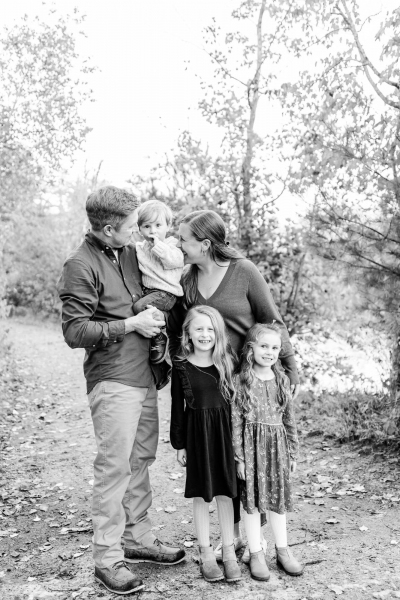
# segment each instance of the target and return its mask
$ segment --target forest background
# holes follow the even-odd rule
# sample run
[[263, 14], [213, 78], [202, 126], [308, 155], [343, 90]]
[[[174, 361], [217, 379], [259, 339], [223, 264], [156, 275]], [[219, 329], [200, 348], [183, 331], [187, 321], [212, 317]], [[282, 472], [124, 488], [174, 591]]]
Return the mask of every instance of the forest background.
[[[175, 147], [144, 173], [134, 172], [125, 184], [143, 199], [157, 198], [169, 203], [178, 219], [192, 210], [207, 208], [219, 212], [229, 228], [230, 242], [256, 264], [272, 288], [274, 297], [291, 335], [301, 373], [303, 391], [302, 401], [309, 405], [311, 430], [320, 428], [341, 440], [370, 440], [381, 443], [397, 443], [400, 437], [399, 313], [400, 203], [399, 159], [400, 155], [400, 10], [374, 6], [374, 11], [354, 0], [231, 1], [231, 14], [211, 21], [204, 31], [203, 46], [212, 69], [206, 78], [198, 72], [198, 110], [208, 128], [215, 129], [218, 141], [214, 148], [191, 130], [177, 132]], [[101, 165], [74, 179], [67, 173], [90, 132], [81, 107], [96, 101], [90, 85], [97, 67], [79, 52], [79, 38], [85, 35], [85, 18], [77, 11], [63, 12], [50, 6], [45, 16], [25, 17], [0, 31], [1, 104], [0, 155], [0, 293], [3, 317], [22, 316], [58, 320], [61, 311], [55, 287], [65, 257], [81, 240], [87, 228], [84, 207], [88, 192], [110, 181], [102, 175]], [[13, 356], [3, 319], [0, 349], [3, 384]], [[261, 105], [265, 103], [276, 121], [276, 127], [263, 132], [257, 124]]]

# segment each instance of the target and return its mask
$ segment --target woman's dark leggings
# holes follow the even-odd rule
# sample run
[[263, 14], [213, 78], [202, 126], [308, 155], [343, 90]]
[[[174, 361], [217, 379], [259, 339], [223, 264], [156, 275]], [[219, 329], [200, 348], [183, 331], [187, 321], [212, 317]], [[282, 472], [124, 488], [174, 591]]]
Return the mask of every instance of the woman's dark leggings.
[[[241, 505], [240, 500], [240, 481], [241, 480], [237, 479], [237, 486], [238, 492], [237, 497], [233, 498], [234, 518], [234, 524], [238, 523], [241, 519], [240, 514], [240, 509]], [[261, 512], [261, 527], [265, 525], [267, 523], [267, 519], [265, 514]]]

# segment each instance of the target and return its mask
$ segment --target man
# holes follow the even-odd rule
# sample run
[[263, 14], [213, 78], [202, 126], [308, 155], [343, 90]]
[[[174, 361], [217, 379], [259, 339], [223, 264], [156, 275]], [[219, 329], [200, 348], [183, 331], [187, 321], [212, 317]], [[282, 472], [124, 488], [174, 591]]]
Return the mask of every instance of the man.
[[157, 393], [149, 361], [149, 339], [158, 333], [165, 324], [162, 314], [156, 308], [149, 308], [135, 317], [132, 304], [142, 296], [141, 277], [136, 258], [135, 246], [131, 244], [133, 233], [136, 229], [138, 201], [131, 193], [108, 185], [89, 195], [85, 208], [92, 228], [85, 239], [66, 261], [58, 285], [59, 294], [62, 301], [62, 324], [65, 341], [72, 348], [85, 348], [84, 372], [87, 382], [88, 397], [98, 452], [95, 460], [92, 510], [93, 526], [93, 552], [95, 563], [95, 578], [110, 591], [119, 594], [127, 594], [143, 588], [143, 583], [133, 575], [126, 562], [151, 562], [170, 565], [182, 561], [185, 555], [184, 550], [165, 546], [152, 533], [148, 512], [152, 499], [148, 468], [155, 460], [158, 437], [158, 418]]

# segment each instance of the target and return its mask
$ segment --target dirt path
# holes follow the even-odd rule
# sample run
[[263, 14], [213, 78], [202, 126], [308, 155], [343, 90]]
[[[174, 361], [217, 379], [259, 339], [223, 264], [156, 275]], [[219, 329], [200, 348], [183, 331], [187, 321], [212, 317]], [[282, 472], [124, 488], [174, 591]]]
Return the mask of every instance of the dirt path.
[[[139, 566], [138, 575], [145, 580], [146, 590], [136, 596], [142, 600], [173, 599], [209, 600], [214, 599], [245, 600], [296, 600], [327, 599], [339, 596], [353, 600], [373, 598], [400, 598], [400, 466], [398, 456], [372, 453], [361, 455], [349, 446], [337, 446], [330, 440], [303, 434], [301, 444], [301, 458], [295, 483], [296, 509], [289, 519], [290, 541], [296, 553], [308, 565], [302, 578], [291, 578], [277, 571], [273, 543], [268, 526], [265, 534], [269, 545], [270, 583], [257, 583], [251, 579], [247, 567], [242, 564], [243, 582], [236, 584], [207, 584], [199, 576], [198, 568], [191, 560], [193, 536], [190, 501], [183, 498], [184, 472], [176, 463], [175, 453], [168, 442], [169, 422], [169, 391], [163, 391], [160, 400], [161, 433], [157, 460], [151, 471], [154, 496], [151, 514], [155, 528], [162, 540], [187, 545], [187, 561], [175, 567]], [[59, 329], [53, 326], [12, 321], [10, 327], [17, 361], [16, 368], [5, 393], [0, 399], [0, 599], [11, 600], [110, 598], [115, 597], [94, 582], [92, 573], [90, 504], [93, 460], [95, 448], [82, 373], [82, 351], [71, 351], [62, 340]], [[219, 540], [215, 509], [211, 514], [213, 541]]]

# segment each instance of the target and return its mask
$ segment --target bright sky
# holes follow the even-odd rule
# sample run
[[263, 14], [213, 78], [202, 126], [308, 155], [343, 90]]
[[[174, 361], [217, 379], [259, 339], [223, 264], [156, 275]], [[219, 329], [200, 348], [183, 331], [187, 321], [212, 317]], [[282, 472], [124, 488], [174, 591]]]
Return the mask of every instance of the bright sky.
[[[196, 2], [185, 0], [81, 0], [58, 0], [53, 4], [59, 12], [71, 12], [76, 4], [87, 17], [84, 29], [88, 37], [85, 51], [92, 57], [92, 63], [100, 69], [91, 82], [96, 102], [85, 109], [88, 125], [93, 128], [87, 140], [85, 154], [77, 157], [76, 173], [82, 173], [84, 164], [92, 170], [103, 160], [102, 175], [116, 185], [124, 185], [126, 180], [134, 174], [146, 173], [174, 144], [180, 132], [186, 129], [213, 145], [219, 135], [206, 123], [197, 110], [197, 105], [201, 92], [197, 74], [208, 80], [212, 72], [211, 60], [202, 48], [202, 31], [214, 16], [221, 22], [226, 23], [231, 11], [238, 3], [234, 0], [203, 0]], [[2, 24], [10, 24], [24, 14], [44, 14], [42, 0], [13, 0], [2, 5]], [[380, 3], [384, 7], [397, 8], [398, 0], [360, 0], [364, 10], [370, 8], [371, 13], [378, 12]], [[265, 126], [274, 126], [274, 115], [265, 110]]]

